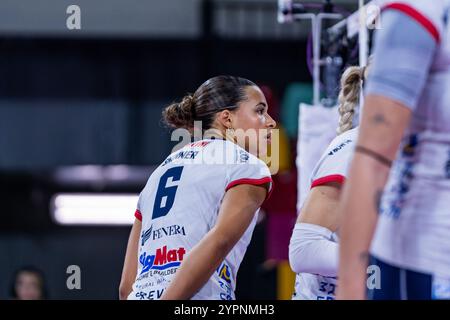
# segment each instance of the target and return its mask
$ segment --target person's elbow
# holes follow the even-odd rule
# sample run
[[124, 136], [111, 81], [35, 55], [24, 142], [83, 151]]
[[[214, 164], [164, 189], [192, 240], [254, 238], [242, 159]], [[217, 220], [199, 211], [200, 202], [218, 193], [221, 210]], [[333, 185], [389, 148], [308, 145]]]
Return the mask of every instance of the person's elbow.
[[330, 231], [324, 229], [315, 227], [312, 231], [311, 226], [305, 225], [307, 226], [300, 226], [294, 232], [289, 245], [289, 258], [291, 269], [296, 273], [304, 273], [319, 274], [323, 276], [329, 276], [333, 277], [337, 274], [338, 254], [338, 244], [330, 240], [326, 234]]
[[309, 273], [309, 269], [306, 263], [302, 263], [304, 262], [303, 248], [299, 246], [294, 244], [291, 242], [289, 246], [289, 260], [290, 266], [293, 272], [297, 274], [302, 273]]
[[131, 285], [127, 283], [121, 282], [119, 286], [119, 299], [122, 300], [127, 300], [128, 296], [131, 292], [132, 290]]

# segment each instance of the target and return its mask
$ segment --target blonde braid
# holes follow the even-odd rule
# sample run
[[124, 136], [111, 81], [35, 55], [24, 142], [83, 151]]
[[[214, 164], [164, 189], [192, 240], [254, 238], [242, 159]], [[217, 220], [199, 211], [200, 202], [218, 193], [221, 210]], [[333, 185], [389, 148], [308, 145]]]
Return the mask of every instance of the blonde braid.
[[352, 128], [353, 120], [354, 113], [359, 101], [359, 97], [361, 89], [361, 82], [364, 77], [363, 72], [364, 74], [365, 68], [353, 66], [348, 68], [347, 68], [341, 78], [341, 88], [338, 99], [339, 103], [339, 109], [338, 109], [340, 117], [339, 122], [339, 126], [337, 129], [337, 134], [339, 135], [351, 129]]

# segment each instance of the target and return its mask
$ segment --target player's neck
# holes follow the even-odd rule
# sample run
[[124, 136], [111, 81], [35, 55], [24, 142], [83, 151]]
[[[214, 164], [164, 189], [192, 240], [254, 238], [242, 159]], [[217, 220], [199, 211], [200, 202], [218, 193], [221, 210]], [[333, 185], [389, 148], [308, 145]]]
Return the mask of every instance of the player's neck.
[[207, 133], [204, 137], [205, 139], [220, 140], [229, 140], [226, 138], [226, 134], [225, 134], [218, 130], [211, 130], [207, 132]]

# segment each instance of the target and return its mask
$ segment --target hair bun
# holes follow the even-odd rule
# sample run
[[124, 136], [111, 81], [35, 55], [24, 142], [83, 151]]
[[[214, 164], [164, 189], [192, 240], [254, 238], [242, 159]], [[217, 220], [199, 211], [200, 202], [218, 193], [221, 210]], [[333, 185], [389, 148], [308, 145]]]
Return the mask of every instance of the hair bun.
[[193, 127], [194, 118], [193, 111], [195, 107], [195, 101], [194, 96], [189, 94], [184, 97], [181, 102], [177, 103], [173, 103], [164, 109], [163, 114], [163, 118], [166, 124], [172, 127], [177, 128], [185, 128], [189, 129]]

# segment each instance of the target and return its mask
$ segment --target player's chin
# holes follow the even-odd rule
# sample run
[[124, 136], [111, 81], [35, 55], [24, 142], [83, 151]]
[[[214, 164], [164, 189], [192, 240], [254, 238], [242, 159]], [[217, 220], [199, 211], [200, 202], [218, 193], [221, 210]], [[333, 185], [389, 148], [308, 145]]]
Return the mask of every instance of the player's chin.
[[265, 129], [265, 134], [259, 137], [259, 140], [263, 140], [258, 142], [260, 142], [260, 144], [270, 146], [272, 142], [272, 134], [271, 130], [267, 131], [269, 130]]

